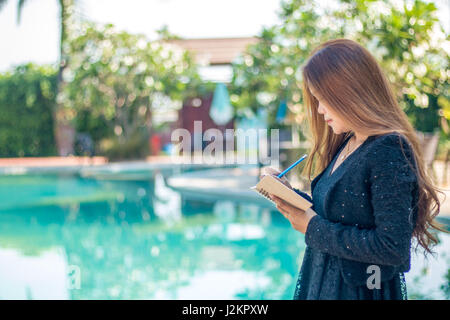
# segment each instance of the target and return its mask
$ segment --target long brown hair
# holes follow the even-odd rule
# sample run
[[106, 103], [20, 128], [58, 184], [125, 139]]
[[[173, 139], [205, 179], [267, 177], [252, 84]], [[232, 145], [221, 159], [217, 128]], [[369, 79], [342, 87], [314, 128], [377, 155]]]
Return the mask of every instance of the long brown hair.
[[416, 165], [415, 170], [418, 180], [419, 194], [417, 208], [417, 221], [413, 233], [418, 245], [422, 246], [426, 253], [431, 253], [431, 246], [438, 243], [437, 237], [430, 232], [430, 228], [445, 231], [442, 225], [434, 220], [440, 210], [440, 201], [436, 192], [441, 192], [433, 183], [426, 171], [422, 153], [416, 133], [403, 110], [399, 107], [390, 85], [381, 68], [373, 56], [364, 48], [356, 42], [346, 39], [338, 39], [328, 41], [318, 46], [313, 52], [303, 68], [303, 98], [306, 105], [309, 130], [313, 144], [303, 172], [311, 179], [311, 173], [317, 174], [326, 168], [331, 161], [337, 149], [351, 132], [335, 134], [325, 122], [323, 116], [317, 112], [318, 100], [312, 95], [310, 88], [319, 93], [321, 98], [338, 114], [342, 116], [343, 121], [355, 131], [359, 132], [366, 136], [380, 135], [395, 132], [404, 136], [412, 149]]

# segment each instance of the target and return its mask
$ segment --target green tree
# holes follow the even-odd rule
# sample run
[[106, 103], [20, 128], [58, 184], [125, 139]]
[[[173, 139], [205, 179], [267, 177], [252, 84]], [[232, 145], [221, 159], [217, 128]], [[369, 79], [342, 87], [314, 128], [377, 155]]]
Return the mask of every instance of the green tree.
[[148, 145], [148, 137], [152, 134], [153, 126], [152, 116], [155, 111], [165, 110], [169, 111], [180, 107], [184, 97], [195, 94], [195, 90], [200, 82], [195, 63], [188, 53], [163, 41], [148, 41], [144, 36], [118, 32], [112, 25], [96, 26], [90, 22], [82, 25], [70, 40], [69, 52], [72, 62], [63, 74], [64, 80], [67, 84], [62, 93], [63, 104], [66, 109], [65, 114], [73, 113], [73, 119], [81, 112], [88, 113], [91, 117], [102, 120], [116, 136], [109, 148], [114, 147], [123, 151], [117, 157], [135, 156], [144, 155], [128, 152], [127, 146], [141, 151], [143, 145]]
[[[68, 44], [68, 39], [72, 25], [74, 24], [74, 14], [73, 16], [75, 0], [56, 0], [59, 8], [59, 25], [60, 31], [59, 44], [59, 67], [57, 77], [57, 92], [62, 92], [63, 90], [64, 84], [62, 75], [68, 64], [69, 56], [67, 52]], [[59, 155], [66, 155], [67, 152], [71, 152], [71, 150], [63, 150], [62, 143], [63, 145], [63, 127], [70, 127], [71, 113], [68, 114], [64, 113], [65, 108], [61, 104], [61, 99], [57, 99], [56, 109], [54, 107], [53, 117], [55, 125], [55, 135], [57, 147]], [[17, 21], [20, 23], [22, 11], [28, 0], [17, 0]], [[0, 0], [0, 10], [2, 9], [8, 0]]]
[[333, 38], [345, 37], [356, 40], [371, 51], [382, 65], [398, 94], [398, 99], [415, 127], [422, 131], [432, 131], [438, 128], [442, 116], [448, 121], [450, 117], [449, 89], [447, 72], [449, 57], [448, 47], [449, 41], [437, 19], [435, 5], [421, 0], [409, 1], [372, 0], [368, 1], [358, 0], [354, 1], [340, 0], [333, 6], [309, 0], [292, 0], [282, 2], [280, 17], [282, 24], [262, 30], [259, 44], [252, 45], [233, 66], [234, 74], [232, 85], [232, 101], [240, 114], [249, 109], [267, 108], [270, 113], [270, 126], [277, 126], [274, 121], [277, 108], [281, 100], [287, 100], [289, 109], [299, 122], [303, 119], [304, 113], [301, 91], [301, 68], [313, 48], [320, 43]]
[[0, 75], [0, 156], [5, 157], [44, 156], [54, 155], [56, 151], [54, 147], [53, 119], [52, 114], [55, 106], [57, 77], [57, 70], [51, 67], [45, 66], [36, 66], [31, 64], [27, 64], [16, 68], [13, 72], [7, 72]]
[[440, 117], [444, 116], [446, 120], [450, 120], [450, 107], [448, 79], [447, 71], [450, 51], [448, 51], [449, 39], [446, 35], [437, 17], [437, 9], [434, 3], [419, 0], [394, 2], [394, 1], [360, 1], [345, 1], [346, 6], [345, 15], [354, 21], [360, 21], [360, 29], [356, 35], [356, 39], [363, 43], [374, 52], [389, 76], [391, 82], [395, 87], [398, 99], [416, 129], [425, 132], [432, 132], [440, 127]]

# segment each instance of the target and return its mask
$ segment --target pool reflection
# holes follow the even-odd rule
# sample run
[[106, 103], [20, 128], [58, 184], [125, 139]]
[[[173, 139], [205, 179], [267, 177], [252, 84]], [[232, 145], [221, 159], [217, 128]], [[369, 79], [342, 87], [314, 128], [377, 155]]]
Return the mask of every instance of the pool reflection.
[[[162, 174], [155, 174], [151, 180], [99, 180], [74, 176], [24, 176], [14, 180], [0, 177], [0, 277], [0, 299], [291, 299], [304, 247], [304, 236], [293, 230], [285, 219], [275, 211], [250, 204], [242, 204], [214, 199], [207, 201], [190, 200], [169, 189]], [[443, 284], [441, 275], [433, 277], [430, 286], [435, 288]], [[413, 278], [407, 286], [414, 298], [428, 298], [415, 293]], [[442, 237], [444, 241], [440, 251], [448, 253], [448, 237]], [[433, 273], [439, 274], [445, 270], [445, 265]], [[9, 196], [9, 190], [14, 190], [14, 195]], [[437, 291], [433, 297], [440, 297]]]

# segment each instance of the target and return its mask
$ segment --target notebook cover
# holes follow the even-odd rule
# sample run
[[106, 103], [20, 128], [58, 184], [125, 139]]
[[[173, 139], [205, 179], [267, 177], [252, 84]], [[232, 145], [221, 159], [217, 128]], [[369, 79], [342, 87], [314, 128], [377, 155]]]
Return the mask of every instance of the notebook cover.
[[253, 190], [259, 193], [265, 197], [272, 202], [274, 202], [270, 199], [269, 194], [272, 194], [284, 200], [290, 204], [305, 211], [313, 204], [307, 200], [290, 188], [285, 185], [280, 181], [274, 177], [270, 175], [266, 175], [259, 181], [257, 185], [251, 188]]

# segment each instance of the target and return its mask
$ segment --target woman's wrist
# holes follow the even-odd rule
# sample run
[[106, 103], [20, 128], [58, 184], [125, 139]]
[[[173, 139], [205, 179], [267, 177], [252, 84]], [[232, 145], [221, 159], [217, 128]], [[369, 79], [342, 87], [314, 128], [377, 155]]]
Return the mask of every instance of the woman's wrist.
[[310, 216], [310, 219], [314, 216], [318, 214], [311, 208], [313, 207], [309, 207], [305, 212], [305, 213], [309, 218]]
[[304, 212], [305, 216], [305, 223], [306, 225], [303, 233], [306, 233], [308, 226], [312, 218], [318, 214], [310, 207]]

